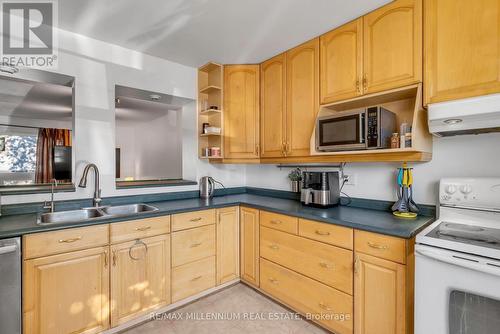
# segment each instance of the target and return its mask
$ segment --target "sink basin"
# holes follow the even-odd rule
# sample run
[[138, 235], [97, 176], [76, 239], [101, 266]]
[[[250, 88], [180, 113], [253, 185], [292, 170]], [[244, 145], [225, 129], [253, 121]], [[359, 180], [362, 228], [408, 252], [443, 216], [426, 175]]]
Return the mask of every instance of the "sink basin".
[[157, 211], [158, 208], [145, 204], [129, 204], [131, 205], [112, 206], [108, 207], [104, 207], [101, 209], [106, 215], [113, 216], [119, 216], [134, 215], [136, 214]]
[[67, 211], [56, 212], [44, 213], [38, 216], [38, 219], [37, 223], [41, 225], [58, 224], [70, 223], [81, 222], [103, 217], [105, 214], [98, 209], [93, 208], [84, 209]]

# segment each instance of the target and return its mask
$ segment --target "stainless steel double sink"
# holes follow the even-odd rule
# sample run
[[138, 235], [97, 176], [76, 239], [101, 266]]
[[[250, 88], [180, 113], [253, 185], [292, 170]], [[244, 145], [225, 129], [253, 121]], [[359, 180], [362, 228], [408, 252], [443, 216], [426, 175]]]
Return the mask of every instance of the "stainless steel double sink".
[[128, 204], [130, 205], [109, 206], [86, 208], [76, 210], [53, 212], [39, 214], [37, 218], [37, 224], [42, 225], [46, 225], [63, 224], [83, 222], [102, 219], [131, 216], [152, 212], [160, 210], [153, 206], [145, 204]]

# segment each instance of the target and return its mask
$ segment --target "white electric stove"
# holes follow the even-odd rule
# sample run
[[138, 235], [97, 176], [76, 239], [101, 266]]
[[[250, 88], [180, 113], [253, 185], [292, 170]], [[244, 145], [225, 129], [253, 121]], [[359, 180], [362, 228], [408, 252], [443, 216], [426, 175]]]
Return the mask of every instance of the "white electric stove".
[[439, 200], [438, 219], [417, 235], [415, 250], [416, 265], [415, 280], [415, 334], [481, 334], [500, 333], [500, 178], [450, 178], [441, 180], [439, 190]]

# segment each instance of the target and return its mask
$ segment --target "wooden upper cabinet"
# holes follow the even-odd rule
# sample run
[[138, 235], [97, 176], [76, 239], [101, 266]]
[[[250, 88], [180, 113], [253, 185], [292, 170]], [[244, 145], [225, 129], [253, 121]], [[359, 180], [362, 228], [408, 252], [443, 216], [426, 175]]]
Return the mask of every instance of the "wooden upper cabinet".
[[121, 243], [111, 246], [111, 302], [113, 306], [111, 310], [111, 326], [117, 326], [147, 312], [170, 303], [170, 235], [165, 234], [158, 236]]
[[500, 0], [425, 0], [425, 79], [424, 86], [426, 103], [433, 103], [495, 93], [500, 93]]
[[286, 107], [286, 54], [281, 54], [272, 58], [261, 64], [261, 124], [260, 128], [261, 140], [261, 157], [280, 157], [284, 155], [284, 151], [286, 136], [286, 125], [285, 121]]
[[249, 159], [259, 157], [259, 107], [260, 103], [259, 84], [259, 65], [225, 65], [224, 70], [224, 158]]
[[245, 207], [240, 207], [240, 214], [240, 271], [241, 279], [247, 283], [258, 287], [260, 282], [259, 277], [259, 210]]
[[363, 56], [364, 60], [363, 69], [364, 73], [363, 84], [365, 93], [371, 93], [409, 85], [421, 81], [422, 75], [422, 0], [397, 0], [364, 16], [364, 26], [363, 33], [364, 37]]
[[217, 210], [217, 251], [216, 255], [217, 263], [217, 284], [222, 284], [238, 278], [240, 270], [239, 267], [239, 241], [240, 237], [239, 232], [239, 207], [230, 207]]
[[361, 18], [344, 25], [320, 37], [320, 82], [321, 104], [324, 104], [351, 98], [362, 94], [362, 50], [363, 38], [362, 40], [363, 19]]
[[319, 108], [319, 37], [290, 50], [286, 54], [286, 58], [287, 106], [286, 119], [287, 127], [287, 139], [285, 151], [287, 156], [310, 156], [310, 141], [316, 118]]
[[405, 287], [406, 277], [404, 265], [381, 259], [368, 255], [357, 253], [355, 264], [354, 293], [354, 303], [355, 307], [354, 314], [355, 327], [354, 334], [361, 334], [382, 333], [387, 334], [403, 334], [408, 333], [409, 328], [406, 328], [406, 304], [405, 300], [406, 292]]
[[108, 247], [98, 247], [89, 249], [33, 259], [24, 261], [23, 279], [23, 307], [24, 311], [23, 332], [27, 334], [60, 333], [83, 333], [88, 334], [99, 333], [109, 328], [109, 256]]

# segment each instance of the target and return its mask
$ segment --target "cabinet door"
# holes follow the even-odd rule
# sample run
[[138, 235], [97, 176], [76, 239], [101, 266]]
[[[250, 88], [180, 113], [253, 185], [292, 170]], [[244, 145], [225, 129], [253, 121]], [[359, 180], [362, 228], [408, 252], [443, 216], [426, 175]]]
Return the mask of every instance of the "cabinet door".
[[286, 156], [310, 156], [310, 141], [319, 107], [319, 38], [317, 38], [288, 51], [287, 52], [287, 79], [287, 111], [286, 116], [287, 130]]
[[389, 334], [401, 334], [406, 333], [406, 325], [405, 314], [406, 310], [405, 299], [405, 266], [400, 264], [359, 253], [357, 253], [355, 264], [354, 293], [354, 301], [355, 309], [354, 313], [355, 329], [355, 334], [376, 334], [380, 333]]
[[422, 0], [397, 0], [369, 14], [364, 17], [364, 67], [364, 76], [363, 81], [365, 93], [377, 92], [407, 85], [421, 81], [422, 75]]
[[239, 277], [239, 225], [239, 211], [238, 207], [230, 207], [232, 208], [217, 209], [217, 284], [221, 284], [235, 279]]
[[261, 125], [260, 129], [261, 135], [261, 157], [280, 157], [284, 155], [286, 125], [285, 121], [286, 105], [286, 54], [281, 54], [261, 64]]
[[38, 258], [24, 261], [23, 302], [24, 317], [23, 324], [25, 334], [72, 333], [98, 333], [109, 328], [109, 260], [108, 247], [99, 247], [85, 250]]
[[241, 274], [241, 279], [246, 282], [255, 286], [259, 287], [259, 210], [241, 207], [240, 212], [240, 240], [241, 244], [240, 248]]
[[320, 39], [320, 81], [321, 103], [323, 104], [350, 98], [361, 95], [362, 71], [362, 45], [363, 41], [362, 36], [363, 22], [362, 18], [360, 18], [321, 36]]
[[425, 102], [433, 103], [495, 93], [500, 93], [500, 0], [495, 0], [426, 0], [425, 5], [425, 92]]
[[225, 158], [237, 158], [246, 159], [259, 157], [259, 107], [260, 103], [259, 84], [259, 65], [228, 65], [224, 67], [224, 154]]
[[123, 243], [111, 246], [111, 299], [113, 307], [111, 313], [111, 325], [115, 326], [128, 321], [139, 315], [156, 308], [169, 304], [170, 300], [170, 235], [161, 235], [153, 237]]

